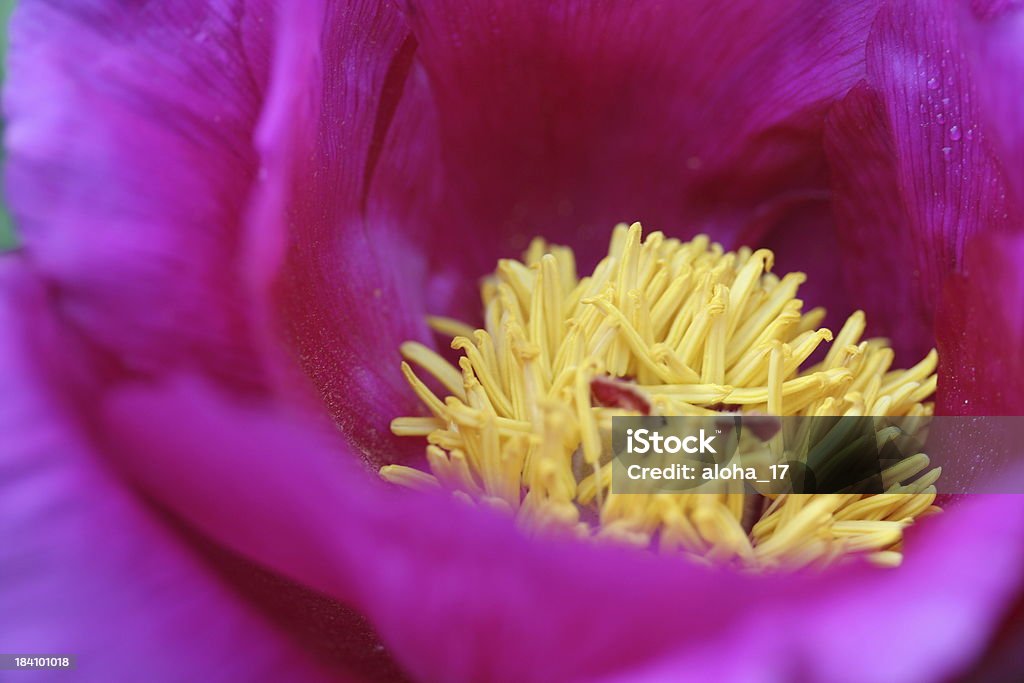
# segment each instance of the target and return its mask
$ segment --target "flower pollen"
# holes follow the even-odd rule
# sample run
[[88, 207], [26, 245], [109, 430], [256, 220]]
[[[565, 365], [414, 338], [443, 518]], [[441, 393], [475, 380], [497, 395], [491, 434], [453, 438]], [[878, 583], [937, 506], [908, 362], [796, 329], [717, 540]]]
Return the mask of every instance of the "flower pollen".
[[[642, 239], [640, 224], [615, 226], [608, 254], [588, 277], [578, 278], [573, 250], [534, 239], [522, 261], [504, 259], [482, 285], [484, 329], [446, 318], [430, 318], [430, 325], [461, 353], [457, 368], [428, 347], [412, 341], [402, 345], [402, 372], [431, 416], [396, 418], [391, 425], [395, 435], [425, 438], [428, 472], [397, 465], [383, 467], [380, 474], [390, 482], [416, 489], [442, 489], [467, 502], [504, 511], [529, 533], [570, 534], [687, 555], [696, 561], [755, 569], [824, 566], [859, 552], [883, 567], [901, 562], [903, 530], [917, 518], [933, 512], [939, 468], [930, 470], [927, 455], [916, 454], [882, 473], [886, 488], [883, 494], [788, 494], [764, 497], [752, 492], [710, 494], [676, 493], [617, 495], [611, 491], [611, 428], [613, 416], [643, 414], [697, 416], [732, 412], [793, 416], [931, 416], [937, 359], [935, 350], [909, 370], [890, 370], [895, 355], [884, 339], [862, 340], [866, 319], [861, 311], [851, 315], [837, 335], [819, 326], [826, 313], [820, 307], [805, 312], [797, 293], [805, 274], [772, 275], [773, 255], [768, 249], [727, 251], [702, 235], [686, 243], [655, 232]], [[804, 368], [820, 345], [831, 343], [822, 361]]]

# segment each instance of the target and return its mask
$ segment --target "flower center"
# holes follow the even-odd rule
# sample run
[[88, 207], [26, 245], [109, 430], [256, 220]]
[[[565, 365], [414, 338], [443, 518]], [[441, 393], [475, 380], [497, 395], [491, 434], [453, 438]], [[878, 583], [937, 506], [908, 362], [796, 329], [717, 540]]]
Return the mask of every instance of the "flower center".
[[[534, 239], [522, 261], [504, 260], [483, 284], [484, 330], [446, 318], [430, 318], [434, 331], [452, 337], [451, 348], [461, 352], [457, 368], [435, 352], [413, 341], [403, 345], [403, 373], [432, 416], [395, 418], [391, 426], [395, 435], [426, 437], [429, 473], [396, 464], [381, 469], [387, 481], [413, 488], [442, 488], [460, 499], [504, 511], [529, 532], [568, 533], [681, 553], [702, 561], [756, 568], [820, 566], [857, 552], [886, 567], [900, 564], [903, 528], [932, 511], [939, 468], [918, 476], [929, 467], [928, 457], [920, 453], [883, 472], [886, 493], [760, 496], [754, 493], [624, 495], [611, 492], [610, 420], [617, 415], [713, 415], [726, 410], [788, 416], [930, 416], [937, 358], [934, 350], [910, 370], [889, 370], [895, 355], [884, 339], [861, 340], [866, 321], [862, 312], [851, 315], [837, 336], [818, 326], [826, 312], [818, 307], [805, 313], [797, 292], [804, 274], [772, 275], [773, 252], [767, 250], [726, 252], [703, 235], [685, 243], [654, 232], [641, 241], [641, 225], [615, 227], [608, 254], [588, 277], [578, 278], [573, 250]], [[832, 344], [822, 361], [804, 369], [807, 359], [825, 341]]]

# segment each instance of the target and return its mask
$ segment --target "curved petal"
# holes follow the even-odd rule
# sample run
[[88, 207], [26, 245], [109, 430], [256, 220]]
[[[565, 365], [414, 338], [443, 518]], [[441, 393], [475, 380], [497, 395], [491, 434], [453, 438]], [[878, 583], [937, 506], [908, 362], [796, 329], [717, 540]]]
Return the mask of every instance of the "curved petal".
[[756, 239], [781, 207], [820, 197], [824, 186], [820, 134], [824, 109], [863, 75], [863, 46], [875, 4], [870, 2], [678, 2], [505, 2], [501, 0], [472, 3], [428, 0], [409, 2], [407, 12], [434, 95], [443, 154], [444, 217], [437, 229], [435, 256], [440, 265], [476, 275], [491, 270], [496, 259], [518, 253], [535, 233], [578, 249], [584, 267], [593, 265], [616, 221], [642, 220], [647, 227], [680, 236], [706, 230], [725, 242]]
[[418, 169], [419, 154], [429, 159], [429, 147], [414, 139], [420, 121], [398, 102], [403, 93], [417, 95], [415, 84], [408, 85], [412, 44], [400, 15], [389, 4], [377, 2], [339, 3], [317, 1], [297, 4], [282, 22], [283, 41], [256, 136], [264, 173], [254, 197], [247, 236], [248, 272], [259, 298], [275, 302], [265, 322], [272, 329], [268, 349], [276, 346], [280, 329], [292, 344], [294, 357], [313, 380], [333, 416], [367, 459], [377, 464], [395, 459], [398, 446], [389, 436], [388, 424], [395, 415], [419, 411], [400, 373], [398, 347], [406, 339], [428, 339], [424, 319], [425, 258], [416, 246], [414, 210], [421, 195], [408, 174]]
[[867, 310], [870, 335], [888, 335], [903, 362], [912, 362], [932, 345], [930, 309], [922, 290], [920, 272], [915, 263], [915, 247], [904, 204], [900, 195], [895, 146], [880, 95], [865, 83], [860, 83], [829, 113], [825, 136], [834, 193], [839, 251], [842, 256], [843, 276], [852, 299]]
[[[400, 661], [415, 675], [430, 680], [577, 680], [618, 671], [639, 673], [654, 658], [672, 655], [712, 668], [706, 657], [730, 658], [739, 635], [753, 652], [780, 644], [780, 655], [815, 673], [844, 672], [847, 680], [913, 681], [954, 671], [979, 652], [1016, 586], [1024, 559], [1024, 496], [979, 497], [908, 537], [908, 562], [898, 573], [854, 566], [819, 575], [752, 576], [694, 566], [678, 559], [568, 541], [525, 539], [511, 522], [455, 502], [403, 493], [369, 480], [344, 453], [344, 444], [327, 442], [297, 421], [257, 405], [242, 406], [190, 379], [163, 389], [129, 388], [106, 404], [106, 423], [116, 461], [144, 489], [221, 543], [365, 611]], [[144, 463], [131, 455], [143, 449], [150, 456]], [[766, 680], [786, 680], [791, 667]]]
[[965, 672], [959, 680], [964, 682], [977, 681], [1008, 681], [1020, 676], [1019, 654], [1024, 646], [1024, 589], [1018, 593], [1016, 602], [1004, 619], [1002, 626], [991, 640], [988, 648], [971, 669]]
[[[26, 0], [12, 23], [12, 76], [4, 101], [10, 120], [7, 188], [22, 233], [26, 256], [53, 287], [61, 314], [110, 356], [110, 367], [131, 373], [157, 373], [190, 366], [252, 388], [273, 380], [297, 400], [308, 400], [307, 380], [278, 358], [282, 331], [339, 422], [372, 460], [398, 459], [386, 425], [392, 416], [418, 410], [399, 373], [398, 345], [408, 338], [427, 339], [422, 312], [424, 265], [415, 234], [404, 236], [416, 215], [421, 188], [410, 176], [417, 151], [430, 158], [430, 137], [418, 133], [425, 119], [413, 117], [418, 88], [407, 84], [412, 44], [396, 10], [384, 2], [274, 4], [263, 0], [210, 0], [173, 7], [93, 1], [71, 5]], [[284, 328], [266, 312], [269, 297], [283, 310]]]
[[806, 300], [808, 308], [822, 306], [826, 308], [827, 315], [822, 324], [834, 330], [839, 330], [859, 304], [859, 287], [848, 285], [839, 266], [847, 246], [839, 241], [840, 236], [833, 220], [831, 203], [827, 201], [807, 202], [782, 216], [776, 229], [772, 230], [757, 242], [757, 246], [772, 249], [775, 255], [774, 272], [780, 274], [798, 271], [807, 273], [807, 281], [800, 289], [801, 298]]
[[992, 132], [993, 145], [999, 150], [1005, 163], [1005, 169], [1011, 183], [1017, 205], [1024, 205], [1024, 5], [1012, 2], [971, 3], [977, 15], [968, 25], [967, 40], [979, 82], [979, 94], [985, 119]]
[[1024, 260], [1024, 235], [984, 235], [976, 238], [968, 247], [961, 274], [951, 279], [947, 285], [936, 324], [940, 363], [940, 387], [938, 407], [945, 414], [990, 415], [1024, 415], [1024, 313], [1024, 272], [1020, 269]]
[[0, 593], [4, 607], [0, 623], [0, 639], [10, 652], [74, 654], [77, 658], [77, 674], [87, 680], [231, 681], [244, 680], [328, 680], [329, 670], [237, 592], [237, 583], [219, 575], [159, 513], [124, 486], [123, 481], [108, 470], [83, 435], [83, 425], [51, 382], [69, 351], [69, 334], [48, 323], [42, 290], [15, 272], [8, 260], [0, 270], [0, 324], [6, 332], [0, 340], [0, 532]]
[[1007, 197], [1005, 179], [979, 114], [976, 82], [963, 50], [958, 8], [954, 2], [928, 3], [909, 0], [888, 4], [875, 20], [869, 40], [866, 84], [854, 89], [832, 112], [826, 133], [841, 240], [845, 247], [847, 280], [877, 325], [874, 331], [894, 336], [898, 350], [919, 356], [933, 344], [931, 329], [944, 278], [961, 265], [965, 241], [979, 232], [1005, 229], [1019, 222], [1022, 215]]
[[248, 314], [236, 261], [242, 215], [258, 162], [251, 140], [268, 71], [272, 18], [269, 4], [260, 0], [213, 0], [178, 3], [121, 3], [92, 0], [65, 4], [30, 0], [19, 3], [11, 24], [10, 77], [5, 86], [7, 194], [28, 259], [52, 285], [60, 311], [101, 349], [112, 353], [129, 372], [145, 372], [174, 367], [196, 367], [252, 386], [260, 377], [245, 337]]
[[[727, 658], [715, 651], [678, 652], [624, 677], [611, 677], [609, 681], [713, 680], [730, 681], [831, 681], [837, 683], [881, 680], [894, 682], [944, 681], [969, 669], [982, 652], [1004, 616], [1008, 616], [1018, 579], [984, 564], [977, 564], [971, 553], [1003, 557], [1018, 565], [1022, 560], [1021, 550], [1013, 548], [1024, 535], [1022, 496], [974, 496], [940, 524], [932, 525], [907, 548], [907, 563], [901, 570], [877, 575], [860, 586], [839, 588], [815, 603], [816, 614], [808, 618], [809, 605], [797, 599], [743, 622], [727, 637], [731, 646]], [[1005, 536], [995, 533], [979, 538], [976, 530], [991, 523], [994, 512]]]

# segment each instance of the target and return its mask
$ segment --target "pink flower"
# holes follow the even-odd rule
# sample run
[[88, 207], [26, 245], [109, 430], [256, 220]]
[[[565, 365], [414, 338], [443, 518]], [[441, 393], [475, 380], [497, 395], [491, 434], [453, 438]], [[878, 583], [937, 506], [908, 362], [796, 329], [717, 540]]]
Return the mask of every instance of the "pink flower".
[[1021, 12], [972, 12], [951, 2], [712, 3], [378, 2], [191, 0], [171, 3], [21, 1], [14, 17], [7, 108], [7, 192], [24, 247], [3, 259], [0, 358], [0, 565], [3, 602], [0, 641], [8, 652], [71, 652], [87, 680], [284, 680], [413, 678], [427, 680], [939, 680], [970, 670], [1022, 589], [1024, 502], [1019, 496], [974, 496], [908, 533], [905, 566], [890, 572], [855, 563], [815, 574], [747, 575], [614, 547], [524, 537], [506, 520], [433, 496], [401, 492], [378, 481], [375, 467], [419, 456], [419, 447], [392, 438], [387, 423], [417, 407], [398, 370], [401, 341], [433, 342], [423, 320], [426, 312], [478, 316], [475, 281], [537, 232], [573, 247], [590, 266], [615, 221], [636, 219], [681, 236], [705, 230], [726, 245], [765, 244], [779, 252], [779, 271], [803, 268], [820, 287], [811, 294], [839, 315], [857, 306], [906, 353], [940, 345], [940, 407], [950, 413], [1018, 414], [1024, 407], [1022, 227]]

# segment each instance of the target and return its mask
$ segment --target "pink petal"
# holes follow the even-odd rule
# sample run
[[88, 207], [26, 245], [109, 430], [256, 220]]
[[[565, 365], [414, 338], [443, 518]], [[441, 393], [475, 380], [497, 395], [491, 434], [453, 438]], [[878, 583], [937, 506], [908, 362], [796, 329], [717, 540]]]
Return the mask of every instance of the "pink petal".
[[[31, 0], [21, 6], [12, 26], [12, 79], [7, 88], [10, 157], [7, 183], [28, 259], [53, 288], [61, 314], [111, 358], [112, 372], [157, 373], [191, 366], [251, 389], [273, 382], [295, 400], [310, 401], [307, 378], [294, 370], [296, 358], [316, 385], [334, 417], [372, 460], [392, 459], [403, 448], [387, 435], [390, 417], [419, 409], [399, 373], [398, 344], [409, 338], [427, 339], [423, 321], [424, 258], [413, 234], [403, 234], [420, 204], [405, 198], [419, 168], [407, 159], [418, 147], [407, 139], [418, 129], [409, 113], [416, 87], [402, 88], [404, 72], [394, 64], [408, 57], [407, 32], [395, 8], [385, 4], [289, 3], [275, 10], [260, 0], [188, 2], [180, 7], [131, 6], [97, 0], [59, 7]], [[403, 91], [411, 103], [399, 108], [391, 117]], [[292, 353], [282, 359], [282, 336]]]
[[963, 674], [961, 681], [989, 681], [1012, 680], [1020, 674], [1019, 654], [1024, 646], [1024, 591], [1019, 591], [1015, 604], [1004, 618], [1001, 627], [991, 640], [988, 648], [971, 669]]
[[63, 393], [57, 395], [55, 378], [73, 376], [76, 362], [67, 362], [73, 336], [58, 328], [40, 311], [46, 307], [41, 290], [7, 261], [0, 270], [0, 325], [5, 331], [0, 344], [0, 533], [0, 599], [5, 607], [0, 622], [0, 639], [8, 652], [76, 655], [78, 677], [89, 680], [210, 681], [265, 680], [327, 680], [330, 672], [347, 678], [344, 668], [318, 658], [323, 653], [304, 648], [238, 590], [253, 573], [235, 560], [233, 578], [219, 574], [224, 567], [199, 554], [174, 523], [126, 487], [122, 479], [107, 468], [83, 430], [81, 419]]
[[[1024, 536], [1024, 497], [1017, 495], [976, 495], [909, 540], [904, 566], [895, 571], [861, 575], [859, 586], [851, 572], [825, 595], [814, 595], [811, 587], [798, 597], [745, 620], [727, 636], [729, 656], [712, 649], [678, 652], [648, 667], [611, 680], [648, 681], [672, 680], [683, 672], [700, 672], [692, 680], [763, 681], [821, 680], [837, 683], [873, 680], [893, 682], [942, 681], [967, 670], [984, 649], [1019, 590], [1019, 579], [998, 563], [1007, 561], [1018, 567], [1024, 559], [1020, 543]], [[1000, 671], [1012, 677], [1012, 663]]]
[[[972, 4], [979, 15], [968, 21], [967, 42], [979, 84], [979, 94], [982, 106], [982, 114], [992, 133], [991, 138], [1002, 159], [1018, 206], [1024, 205], [1024, 46], [1024, 8], [1019, 3], [980, 2]], [[985, 3], [993, 6], [984, 11]]]
[[19, 5], [11, 24], [10, 77], [5, 89], [8, 197], [27, 256], [52, 287], [62, 314], [130, 372], [193, 366], [251, 386], [259, 379], [257, 364], [245, 341], [248, 313], [234, 257], [240, 247], [241, 218], [259, 162], [250, 142], [267, 76], [273, 15], [264, 1], [223, 0], [130, 4], [92, 0], [59, 4], [29, 0]]
[[832, 214], [832, 205], [828, 200], [805, 203], [786, 212], [777, 226], [756, 242], [757, 246], [771, 248], [775, 254], [774, 273], [781, 274], [797, 271], [806, 273], [807, 281], [800, 289], [800, 297], [806, 301], [805, 311], [817, 306], [826, 307], [827, 316], [822, 324], [837, 332], [849, 316], [858, 308], [860, 283], [847, 283], [839, 266], [849, 246], [841, 242]]
[[442, 262], [475, 276], [492, 269], [495, 258], [518, 253], [535, 233], [574, 246], [588, 267], [606, 246], [610, 227], [618, 221], [643, 220], [647, 228], [684, 236], [705, 229], [724, 241], [755, 240], [781, 208], [819, 197], [825, 188], [820, 138], [824, 110], [863, 75], [864, 40], [874, 8], [871, 3], [796, 2], [685, 3], [469, 2], [428, 1], [411, 3], [408, 14], [434, 94], [444, 166], [444, 208], [435, 255]]
[[886, 6], [875, 21], [868, 46], [867, 80], [832, 111], [826, 137], [836, 198], [836, 214], [847, 260], [846, 269], [849, 286], [875, 323], [874, 331], [894, 336], [898, 348], [909, 356], [922, 354], [932, 343], [931, 325], [944, 280], [962, 261], [965, 241], [979, 232], [1006, 229], [1022, 216], [1006, 199], [1006, 186], [999, 162], [991, 151], [979, 112], [976, 82], [963, 51], [958, 11], [952, 2], [922, 3], [909, 0]]
[[826, 139], [836, 200], [834, 207], [837, 218], [838, 249], [843, 261], [846, 286], [855, 305], [867, 309], [870, 334], [888, 336], [904, 362], [915, 362], [932, 345], [930, 312], [932, 305], [923, 291], [920, 272], [915, 263], [915, 247], [904, 202], [900, 196], [895, 147], [880, 95], [865, 83], [860, 83], [830, 112], [826, 129]]
[[259, 298], [274, 303], [264, 321], [271, 330], [268, 349], [283, 336], [333, 416], [366, 457], [376, 464], [395, 460], [403, 447], [390, 437], [388, 425], [393, 416], [421, 411], [400, 372], [399, 344], [408, 339], [429, 339], [424, 320], [425, 259], [414, 231], [416, 202], [409, 173], [421, 169], [411, 160], [422, 143], [406, 139], [417, 129], [416, 122], [398, 103], [399, 95], [416, 87], [406, 85], [410, 42], [401, 16], [389, 5], [373, 2], [349, 3], [305, 2], [283, 17], [275, 68], [256, 140], [265, 173], [253, 199], [248, 236], [248, 272]]
[[1020, 269], [1024, 258], [1024, 235], [987, 235], [976, 238], [968, 247], [962, 273], [948, 283], [936, 325], [940, 362], [939, 410], [947, 414], [990, 415], [1024, 415], [1024, 311], [1024, 272]]
[[[569, 680], [621, 671], [641, 672], [662, 656], [698, 664], [687, 671], [713, 672], [712, 652], [720, 663], [730, 661], [739, 635], [751, 653], [778, 646], [776, 680], [786, 680], [791, 660], [816, 673], [839, 671], [849, 680], [872, 680], [889, 671], [894, 681], [924, 680], [957, 670], [979, 652], [1017, 584], [1024, 559], [1024, 497], [982, 497], [925, 524], [920, 537], [910, 534], [907, 566], [895, 573], [857, 566], [817, 575], [751, 576], [700, 568], [677, 559], [559, 540], [528, 541], [510, 522], [456, 503], [389, 489], [361, 474], [341, 443], [331, 444], [298, 421], [257, 406], [241, 406], [189, 379], [158, 391], [142, 388], [125, 391], [107, 404], [105, 424], [115, 438], [118, 462], [145, 490], [221, 543], [366, 612], [398, 659], [415, 675], [429, 680]], [[144, 450], [149, 456], [144, 463], [131, 455]]]

